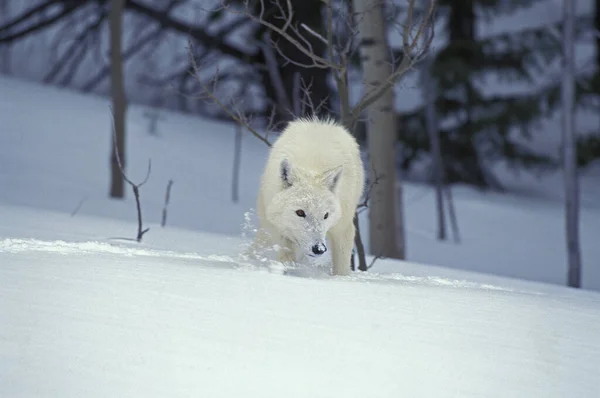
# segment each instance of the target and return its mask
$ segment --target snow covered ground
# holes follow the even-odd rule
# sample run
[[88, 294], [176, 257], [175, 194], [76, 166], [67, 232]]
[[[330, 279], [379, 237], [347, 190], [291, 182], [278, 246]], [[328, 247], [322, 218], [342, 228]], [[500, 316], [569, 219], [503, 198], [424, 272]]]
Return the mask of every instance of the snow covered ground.
[[131, 233], [131, 223], [82, 215], [73, 218], [58, 212], [6, 205], [0, 206], [0, 367], [0, 397], [206, 396], [211, 397], [503, 397], [599, 397], [600, 385], [597, 381], [600, 359], [600, 293], [501, 278], [397, 261], [394, 274], [361, 273], [347, 278], [331, 278], [323, 272], [304, 277], [269, 272], [268, 268], [245, 263], [238, 254], [242, 239], [154, 226], [141, 245], [116, 239]]
[[[409, 261], [378, 260], [369, 272], [335, 279], [319, 266], [288, 269], [285, 275], [276, 263], [250, 263], [240, 254], [252, 229], [244, 217], [254, 206], [258, 180], [266, 155], [266, 146], [244, 133], [239, 204], [231, 202], [234, 127], [164, 111], [158, 135], [149, 135], [143, 107], [131, 106], [128, 113], [127, 170], [133, 181], [144, 177], [148, 159], [152, 159], [152, 175], [141, 191], [144, 222], [151, 228], [140, 244], [131, 241], [137, 228], [132, 193], [123, 201], [108, 200], [110, 131], [109, 101], [0, 76], [0, 397], [160, 396], [253, 397], [600, 397], [600, 328], [600, 166], [583, 173], [581, 228], [584, 290], [565, 289], [566, 265], [561, 175], [551, 174], [538, 179], [523, 173], [518, 178], [500, 166], [498, 172], [509, 193], [481, 193], [465, 186], [453, 190], [461, 231], [461, 244], [436, 242], [432, 188], [412, 183], [403, 184]], [[557, 119], [546, 121], [543, 133], [535, 136], [536, 144], [554, 154], [559, 138]], [[167, 228], [158, 226], [168, 179], [174, 179]], [[583, 127], [597, 126], [597, 115], [578, 120]], [[398, 95], [403, 110], [419, 96]], [[547, 13], [539, 21], [557, 17], [551, 9], [537, 7]], [[487, 27], [482, 34], [498, 31], [502, 24]]]
[[[565, 262], [559, 174], [538, 180], [528, 177], [516, 180], [504, 172], [511, 194], [484, 194], [462, 186], [454, 190], [463, 243], [436, 243], [431, 188], [416, 184], [404, 184], [410, 262], [379, 260], [368, 273], [332, 279], [322, 267], [304, 267], [283, 272], [276, 264], [249, 263], [240, 254], [252, 229], [244, 217], [254, 205], [257, 183], [267, 148], [248, 135], [244, 135], [239, 204], [230, 201], [233, 128], [171, 113], [159, 125], [159, 135], [149, 135], [141, 107], [131, 106], [128, 121], [127, 169], [133, 181], [143, 177], [149, 157], [153, 166], [150, 181], [141, 190], [144, 220], [151, 228], [140, 245], [132, 241], [136, 228], [133, 195], [121, 202], [107, 199], [110, 119], [107, 100], [0, 77], [0, 338], [0, 397], [128, 396], [371, 397], [530, 397], [599, 396], [600, 340], [600, 293], [564, 288]], [[582, 225], [585, 288], [600, 290], [599, 249], [600, 217], [598, 176], [593, 169], [582, 178], [583, 194]], [[171, 177], [174, 181], [167, 228], [158, 227], [166, 184]]]

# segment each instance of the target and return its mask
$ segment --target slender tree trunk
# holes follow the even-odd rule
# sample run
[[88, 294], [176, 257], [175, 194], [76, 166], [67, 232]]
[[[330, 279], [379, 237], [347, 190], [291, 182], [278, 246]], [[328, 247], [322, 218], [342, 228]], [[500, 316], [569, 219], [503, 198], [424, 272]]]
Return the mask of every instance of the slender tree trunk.
[[[347, 70], [343, 70], [336, 78], [336, 86], [339, 98], [339, 109], [340, 119], [345, 128], [353, 133], [356, 139], [356, 121], [351, 115], [351, 110], [348, 86], [349, 86]], [[358, 269], [362, 271], [367, 271], [366, 255], [359, 223], [359, 216], [356, 211], [353, 220], [353, 224], [355, 228], [355, 236], [354, 240], [355, 246], [355, 250], [358, 260]], [[353, 271], [357, 269], [353, 254], [351, 257], [351, 268]]]
[[234, 158], [233, 166], [232, 187], [232, 201], [237, 204], [239, 200], [239, 178], [241, 159], [242, 132], [241, 125], [236, 123], [235, 126], [235, 135]]
[[594, 27], [596, 31], [596, 36], [595, 34], [596, 40], [596, 61], [597, 73], [600, 73], [600, 0], [595, 0]]
[[[373, 186], [369, 206], [370, 229], [369, 234], [371, 254], [392, 258], [405, 258], [406, 253], [404, 233], [404, 222], [402, 214], [402, 194], [396, 200], [396, 180], [395, 149], [397, 128], [394, 110], [394, 92], [391, 88], [383, 96], [367, 109], [367, 142], [370, 162], [369, 179], [372, 183], [378, 175], [380, 181]], [[387, 41], [386, 26], [383, 14], [383, 3], [379, 0], [353, 0], [354, 10], [357, 17], [364, 82], [367, 90], [372, 86], [382, 84], [392, 73], [389, 47]], [[400, 229], [396, 228], [399, 221]]]
[[[11, 74], [11, 48], [10, 43], [5, 43], [0, 46], [0, 73], [7, 74]], [[10, 0], [0, 0], [0, 23], [7, 22], [10, 18]]]
[[460, 243], [460, 235], [459, 230], [455, 208], [452, 196], [452, 193], [450, 185], [446, 185], [444, 191], [446, 198], [450, 220], [450, 222], [453, 233], [455, 243]]
[[563, 107], [563, 123], [564, 167], [565, 199], [565, 218], [568, 265], [568, 286], [577, 288], [581, 287], [581, 263], [579, 233], [579, 199], [576, 157], [574, 110], [574, 95], [575, 87], [574, 64], [575, 60], [574, 49], [574, 20], [575, 0], [564, 0], [563, 10], [564, 14], [563, 61], [562, 97]]
[[[124, 0], [112, 0], [110, 14], [110, 42], [111, 50], [110, 54], [111, 70], [111, 90], [113, 106], [114, 124], [117, 150], [124, 170], [126, 162], [125, 151], [125, 136], [126, 102], [124, 86], [122, 49], [122, 24]], [[125, 192], [125, 184], [114, 149], [115, 141], [115, 136], [111, 141], [110, 159], [111, 167], [111, 179], [110, 196], [114, 198], [124, 198]]]
[[[443, 167], [443, 163], [435, 105], [436, 93], [435, 81], [431, 75], [431, 67], [433, 63], [433, 59], [432, 54], [427, 54], [423, 62], [420, 75], [424, 101], [425, 105], [425, 117], [426, 127], [430, 143], [430, 150], [432, 162], [433, 181], [435, 189], [438, 231], [438, 240], [446, 240], [446, 224], [445, 219], [443, 189], [444, 191]], [[427, 34], [423, 41], [427, 42], [429, 39]]]

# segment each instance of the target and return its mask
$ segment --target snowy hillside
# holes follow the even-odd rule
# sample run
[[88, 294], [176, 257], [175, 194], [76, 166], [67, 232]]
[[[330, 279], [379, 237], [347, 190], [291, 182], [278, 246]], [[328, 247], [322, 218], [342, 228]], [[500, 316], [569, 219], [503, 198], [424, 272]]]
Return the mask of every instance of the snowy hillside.
[[[325, 268], [309, 267], [288, 270], [284, 276], [278, 264], [249, 263], [240, 255], [252, 226], [246, 224], [244, 214], [254, 206], [257, 184], [267, 149], [249, 135], [244, 135], [239, 205], [230, 201], [233, 128], [167, 112], [156, 136], [149, 135], [141, 107], [130, 107], [128, 123], [128, 169], [132, 179], [143, 178], [149, 157], [153, 165], [150, 181], [142, 189], [143, 215], [150, 229], [141, 245], [131, 242], [136, 227], [132, 194], [123, 202], [107, 199], [110, 119], [106, 100], [0, 77], [0, 349], [0, 397], [206, 396], [215, 397], [395, 397], [399, 396], [520, 397], [598, 396], [597, 370], [600, 366], [600, 293], [492, 276], [496, 274], [562, 284], [565, 273], [559, 176], [510, 182], [527, 188], [508, 195], [478, 193], [466, 187], [454, 190], [463, 241], [459, 244], [435, 242], [433, 205], [429, 187], [412, 184], [404, 185], [410, 260], [439, 266], [380, 259], [371, 271], [342, 278], [329, 277]], [[582, 231], [584, 255], [584, 287], [599, 289], [598, 246], [593, 244], [600, 231], [597, 176], [584, 176]], [[166, 184], [171, 177], [174, 181], [167, 228], [158, 227]]]
[[[108, 200], [109, 174], [110, 116], [108, 100], [6, 78], [0, 78], [0, 203], [62, 212], [66, 218], [77, 209], [76, 218], [84, 214], [113, 218], [134, 222], [136, 218], [133, 196], [129, 191], [126, 201]], [[566, 261], [563, 227], [562, 181], [560, 174], [549, 175], [539, 180], [525, 173], [518, 178], [505, 171], [501, 176], [511, 192], [506, 194], [482, 193], [466, 187], [457, 187], [454, 192], [462, 239], [461, 244], [441, 243], [435, 240], [435, 216], [432, 189], [424, 185], [404, 184], [404, 198], [407, 227], [408, 259], [416, 262], [564, 285], [566, 274]], [[127, 169], [134, 182], [145, 175], [148, 159], [152, 158], [152, 174], [141, 192], [144, 221], [150, 223], [159, 223], [168, 179], [174, 179], [167, 225], [239, 237], [243, 232], [244, 214], [254, 208], [258, 181], [266, 156], [266, 146], [248, 134], [243, 135], [240, 184], [240, 203], [234, 204], [231, 200], [234, 130], [232, 126], [165, 112], [156, 136], [148, 134], [148, 120], [143, 117], [144, 109], [132, 105], [128, 114]], [[597, 167], [582, 175], [582, 205], [581, 228], [583, 263], [583, 287], [600, 290], [600, 246], [596, 243], [600, 232], [600, 171]], [[373, 270], [380, 272], [398, 272], [399, 262], [378, 261]], [[133, 238], [135, 230], [133, 225], [126, 237]], [[367, 219], [360, 220], [365, 231]], [[147, 237], [157, 232], [152, 228]]]
[[[563, 183], [560, 171], [537, 178], [527, 173], [516, 174], [500, 162], [493, 166], [507, 193], [482, 192], [462, 185], [452, 187], [460, 231], [460, 242], [437, 242], [433, 187], [404, 180], [402, 189], [408, 261], [378, 259], [369, 271], [336, 278], [319, 264], [290, 267], [268, 259], [249, 260], [243, 253], [255, 229], [253, 213], [260, 176], [268, 148], [244, 130], [239, 181], [239, 202], [232, 202], [235, 126], [161, 110], [156, 133], [150, 133], [147, 109], [135, 103], [173, 102], [181, 93], [145, 83], [139, 76], [159, 77], [187, 63], [185, 36], [170, 31], [129, 60], [126, 70], [127, 92], [130, 101], [126, 123], [126, 169], [131, 180], [141, 181], [151, 160], [152, 169], [148, 183], [140, 189], [144, 227], [150, 227], [141, 244], [134, 241], [137, 225], [134, 197], [128, 186], [126, 200], [108, 199], [111, 119], [108, 99], [0, 76], [0, 397], [326, 397], [363, 398], [432, 397], [599, 398], [600, 389], [600, 163], [581, 172], [581, 211], [582, 289], [566, 289]], [[96, 17], [83, 11], [44, 32], [14, 44], [10, 58], [15, 76], [42, 79], [59, 52], [48, 50], [65, 26], [73, 31]], [[515, 14], [488, 19], [478, 16], [477, 34], [482, 37], [559, 20], [562, 1], [544, 0]], [[89, 50], [78, 70], [72, 69], [59, 79], [72, 87], [86, 86], [107, 63], [108, 36], [103, 25], [95, 50]], [[536, 149], [557, 158], [561, 142], [559, 113], [541, 121], [530, 142]], [[533, 84], [507, 84], [489, 76], [483, 83], [486, 93], [529, 91], [558, 77], [560, 64], [548, 64]], [[136, 12], [125, 16], [124, 48], [140, 47], [138, 41], [158, 28]], [[399, 113], [413, 109], [422, 102], [414, 72], [396, 86], [396, 106]], [[176, 10], [175, 19], [202, 22], [201, 6], [209, 6], [214, 0], [195, 0]], [[577, 45], [577, 69], [588, 69], [595, 46], [591, 39]], [[596, 131], [600, 118], [589, 110], [576, 113], [577, 127], [582, 131]], [[160, 226], [167, 183], [173, 180], [166, 228]], [[225, 39], [248, 49], [246, 26]], [[23, 12], [27, 2], [7, 1], [9, 13]], [[592, 1], [577, 2], [580, 16], [592, 12]], [[88, 88], [97, 94], [107, 92], [107, 78]], [[364, 211], [359, 222], [366, 239], [368, 220]], [[56, 42], [59, 50], [71, 43], [67, 36]], [[361, 86], [351, 85], [352, 100], [360, 94]], [[433, 47], [443, 44], [443, 35], [437, 35]]]
[[144, 397], [382, 397], [600, 397], [600, 385], [597, 381], [600, 358], [600, 293], [487, 277], [480, 281], [476, 275], [450, 270], [441, 278], [439, 268], [398, 262], [395, 274], [381, 275], [370, 273], [334, 279], [323, 273], [305, 277], [284, 276], [240, 261], [238, 254], [240, 239], [154, 226], [145, 243], [138, 245], [110, 238], [130, 234], [131, 223], [85, 216], [71, 218], [60, 213], [1, 205], [0, 214], [0, 397], [104, 397], [113, 396]]

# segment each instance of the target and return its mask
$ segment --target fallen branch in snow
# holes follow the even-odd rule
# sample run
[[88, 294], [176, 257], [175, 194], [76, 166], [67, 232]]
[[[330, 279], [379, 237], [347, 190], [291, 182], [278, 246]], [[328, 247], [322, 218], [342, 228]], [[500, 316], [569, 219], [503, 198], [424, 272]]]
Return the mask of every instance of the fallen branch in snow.
[[75, 208], [71, 213], [70, 216], [72, 217], [76, 215], [84, 203], [88, 198], [87, 196], [84, 196], [79, 202], [77, 206]]
[[151, 159], [149, 159], [147, 173], [143, 181], [137, 184], [131, 181], [127, 176], [122, 166], [121, 160], [118, 151], [116, 140], [116, 133], [114, 125], [114, 116], [113, 111], [111, 106], [110, 108], [112, 117], [113, 125], [112, 131], [113, 133], [113, 146], [116, 157], [117, 163], [121, 174], [123, 178], [132, 188], [134, 195], [136, 203], [138, 223], [138, 230], [136, 238], [136, 242], [141, 242], [142, 238], [145, 233], [149, 231], [149, 228], [143, 229], [142, 216], [140, 200], [139, 189], [148, 181], [151, 171]]
[[167, 215], [167, 208], [169, 203], [170, 197], [170, 193], [172, 186], [174, 182], [171, 178], [168, 182], [165, 195], [165, 201], [162, 213], [161, 226], [161, 227], [165, 227], [166, 223]]

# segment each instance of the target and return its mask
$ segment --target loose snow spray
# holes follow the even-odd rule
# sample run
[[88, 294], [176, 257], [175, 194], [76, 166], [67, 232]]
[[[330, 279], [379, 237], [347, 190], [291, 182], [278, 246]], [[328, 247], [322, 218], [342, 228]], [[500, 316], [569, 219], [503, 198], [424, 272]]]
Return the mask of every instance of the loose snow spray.
[[280, 250], [278, 245], [256, 247], [253, 243], [255, 237], [258, 230], [253, 221], [254, 209], [251, 209], [244, 213], [244, 220], [241, 235], [243, 242], [239, 245], [240, 251], [237, 262], [242, 266], [253, 268], [266, 268], [269, 272], [279, 274], [290, 274], [307, 276], [314, 275], [312, 276], [320, 275], [326, 272], [327, 258], [330, 256], [323, 256], [324, 258], [314, 261], [309, 265], [303, 265], [295, 263], [282, 263], [275, 258], [276, 253]]

